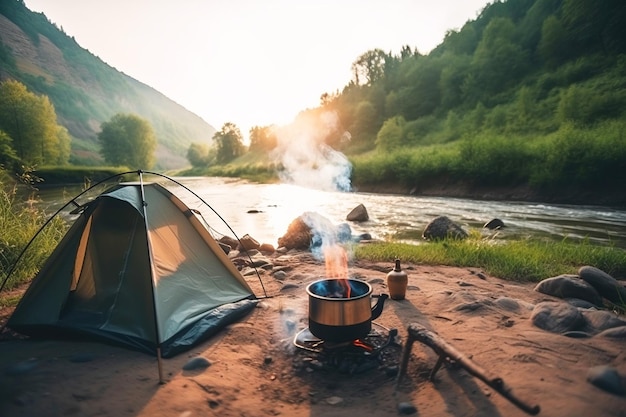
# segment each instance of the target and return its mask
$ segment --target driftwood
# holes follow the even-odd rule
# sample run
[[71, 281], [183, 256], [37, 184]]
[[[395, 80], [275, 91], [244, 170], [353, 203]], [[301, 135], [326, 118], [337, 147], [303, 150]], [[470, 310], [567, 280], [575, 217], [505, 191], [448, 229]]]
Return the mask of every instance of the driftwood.
[[457, 366], [461, 367], [473, 376], [481, 380], [490, 387], [499, 393], [512, 403], [525, 412], [531, 415], [537, 415], [540, 411], [540, 405], [530, 405], [518, 398], [512, 393], [512, 389], [506, 385], [502, 378], [492, 376], [485, 370], [445, 341], [445, 340], [435, 333], [416, 323], [413, 323], [408, 326], [408, 339], [402, 354], [401, 362], [396, 383], [396, 389], [402, 378], [406, 372], [413, 342], [418, 341], [430, 347], [438, 355], [438, 359], [429, 376], [429, 381], [434, 381], [434, 377], [436, 373], [445, 362], [453, 363]]

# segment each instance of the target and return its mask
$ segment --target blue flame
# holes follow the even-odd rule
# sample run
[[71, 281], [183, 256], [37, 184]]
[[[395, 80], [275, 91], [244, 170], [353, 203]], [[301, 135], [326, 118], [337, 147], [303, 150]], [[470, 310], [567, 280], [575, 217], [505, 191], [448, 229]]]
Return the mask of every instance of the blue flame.
[[[316, 283], [311, 284], [310, 289], [311, 293], [322, 297], [333, 298], [346, 298], [345, 288], [338, 279], [330, 279], [314, 282]], [[347, 282], [350, 287], [351, 292], [350, 294], [350, 298], [357, 298], [367, 293], [369, 289], [366, 283], [356, 280], [348, 279]]]

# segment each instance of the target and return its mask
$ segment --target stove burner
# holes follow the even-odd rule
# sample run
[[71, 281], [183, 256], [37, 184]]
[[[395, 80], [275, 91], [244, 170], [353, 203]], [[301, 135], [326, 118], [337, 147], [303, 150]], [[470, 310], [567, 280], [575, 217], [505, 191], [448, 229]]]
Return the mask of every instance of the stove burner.
[[335, 343], [322, 340], [311, 334], [309, 328], [304, 329], [295, 335], [293, 342], [302, 351], [313, 352], [319, 367], [331, 370], [337, 370], [342, 373], [359, 374], [382, 366], [388, 369], [397, 368], [401, 351], [401, 346], [396, 340], [398, 336], [398, 329], [388, 329], [372, 321], [372, 329], [365, 338], [347, 342]]
[[308, 327], [296, 334], [294, 338], [294, 345], [299, 348], [313, 352], [320, 353], [327, 351], [331, 351], [339, 349], [351, 349], [355, 348], [366, 354], [373, 354], [382, 349], [391, 343], [395, 343], [395, 339], [397, 335], [397, 329], [389, 329], [372, 321], [372, 329], [365, 338], [353, 341], [337, 343], [322, 340], [313, 335], [310, 331]]

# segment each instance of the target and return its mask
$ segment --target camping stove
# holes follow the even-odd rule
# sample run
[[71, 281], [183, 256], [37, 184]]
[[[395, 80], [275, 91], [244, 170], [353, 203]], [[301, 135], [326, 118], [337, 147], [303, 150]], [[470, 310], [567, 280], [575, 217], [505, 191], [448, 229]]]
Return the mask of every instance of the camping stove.
[[294, 345], [309, 356], [311, 360], [315, 360], [318, 368], [337, 370], [342, 373], [359, 374], [380, 367], [396, 367], [399, 363], [401, 347], [397, 340], [398, 336], [398, 329], [388, 329], [372, 321], [372, 327], [369, 333], [363, 338], [345, 342], [335, 342], [323, 340], [315, 336], [306, 328], [296, 334], [293, 341]]

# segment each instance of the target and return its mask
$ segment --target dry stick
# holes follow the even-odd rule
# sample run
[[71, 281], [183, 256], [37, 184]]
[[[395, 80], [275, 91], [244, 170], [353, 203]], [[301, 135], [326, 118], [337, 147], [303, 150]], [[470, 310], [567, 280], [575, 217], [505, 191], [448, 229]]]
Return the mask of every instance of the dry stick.
[[531, 406], [515, 396], [512, 392], [512, 389], [506, 385], [502, 378], [491, 376], [481, 367], [458, 351], [437, 334], [416, 323], [411, 323], [408, 328], [408, 339], [404, 350], [402, 354], [401, 363], [396, 383], [396, 389], [397, 389], [403, 376], [406, 372], [411, 351], [412, 345], [416, 340], [432, 348], [438, 356], [438, 359], [430, 374], [429, 378], [432, 382], [436, 373], [445, 361], [452, 362], [466, 370], [467, 372], [481, 380], [523, 411], [534, 416], [540, 412], [540, 405]]

